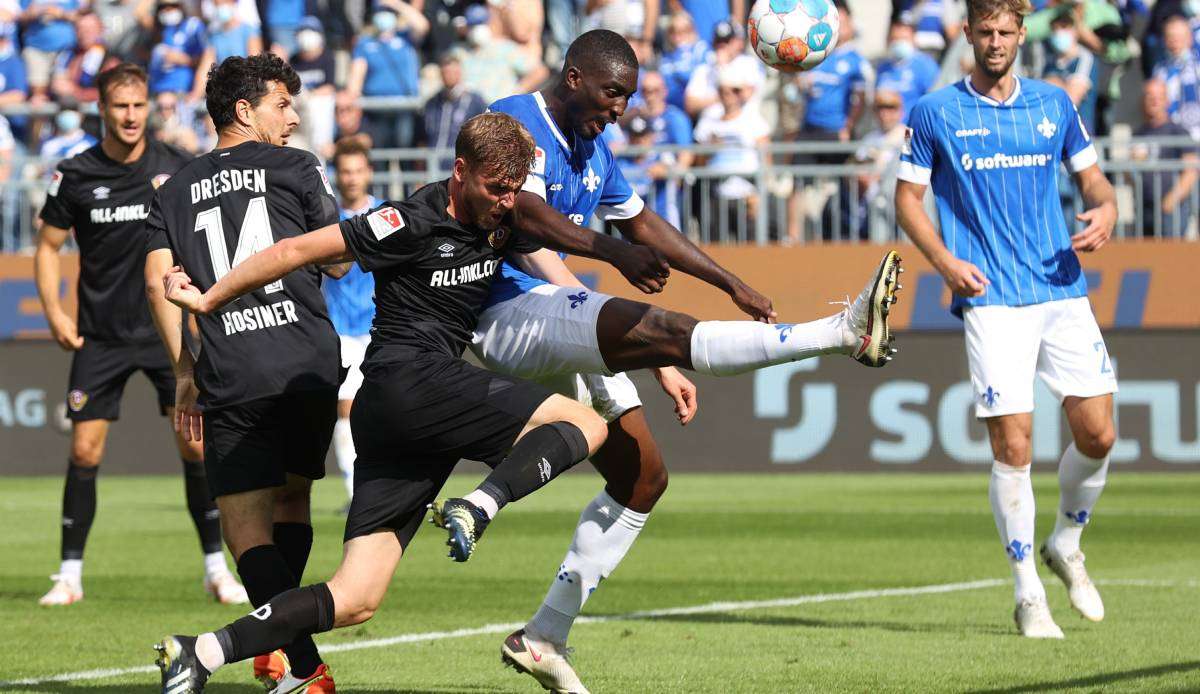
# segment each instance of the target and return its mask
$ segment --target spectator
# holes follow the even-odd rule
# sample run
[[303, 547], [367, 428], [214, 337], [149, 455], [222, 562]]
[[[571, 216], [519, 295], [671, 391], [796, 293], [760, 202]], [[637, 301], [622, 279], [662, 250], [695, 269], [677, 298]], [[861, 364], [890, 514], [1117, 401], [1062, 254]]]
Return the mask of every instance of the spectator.
[[1179, 16], [1187, 20], [1193, 34], [1193, 46], [1200, 46], [1200, 4], [1194, 0], [1156, 0], [1151, 8], [1142, 43], [1143, 47], [1141, 62], [1144, 76], [1149, 78], [1155, 67], [1165, 59], [1167, 51], [1164, 45], [1164, 36], [1166, 23], [1174, 17]]
[[172, 92], [162, 92], [154, 96], [154, 109], [151, 113], [150, 125], [159, 140], [175, 146], [193, 154], [200, 151], [200, 142], [191, 112], [181, 107], [179, 94]]
[[[694, 142], [692, 123], [683, 110], [666, 102], [667, 88], [663, 76], [657, 71], [642, 72], [642, 85], [640, 91], [643, 97], [642, 104], [632, 113], [646, 122], [653, 137], [651, 143], [657, 145], [672, 145], [685, 146]], [[660, 181], [657, 187], [653, 210], [676, 227], [682, 229], [679, 208], [679, 178], [694, 162], [695, 155], [691, 152], [674, 152], [670, 160], [674, 178], [668, 184]]]
[[[1157, 229], [1162, 237], [1183, 237], [1191, 220], [1192, 193], [1200, 176], [1197, 171], [1200, 159], [1195, 148], [1152, 143], [1144, 144], [1139, 143], [1132, 148], [1131, 157], [1134, 161], [1169, 162], [1182, 160], [1191, 164], [1181, 172], [1171, 169], [1142, 172], [1141, 191], [1142, 235], [1153, 236]], [[1139, 137], [1176, 137], [1188, 135], [1188, 130], [1169, 120], [1167, 88], [1161, 81], [1151, 80], [1144, 84], [1142, 104], [1144, 124], [1135, 134]]]
[[679, 209], [679, 179], [676, 167], [676, 153], [662, 151], [653, 147], [658, 136], [647, 119], [636, 114], [625, 126], [629, 146], [644, 150], [635, 154], [623, 153], [618, 156], [618, 165], [632, 188], [660, 216], [677, 229], [681, 228], [681, 217]]
[[6, 119], [0, 115], [0, 252], [13, 252], [17, 250], [16, 243], [20, 229], [20, 186], [8, 185], [13, 178], [16, 144]]
[[172, 92], [181, 94], [191, 92], [195, 83], [195, 69], [206, 48], [206, 38], [203, 23], [199, 18], [187, 15], [181, 0], [158, 0], [156, 13], [152, 21], [157, 33], [157, 39], [151, 54], [148, 69], [150, 93]]
[[908, 112], [920, 97], [932, 90], [938, 80], [940, 69], [937, 62], [924, 53], [918, 51], [913, 39], [914, 31], [912, 26], [902, 23], [893, 23], [889, 29], [888, 40], [888, 58], [879, 65], [876, 89], [886, 89], [899, 93], [904, 109], [900, 116], [903, 122], [907, 122]]
[[751, 89], [753, 102], [752, 107], [757, 111], [759, 100], [759, 87], [763, 84], [764, 76], [762, 63], [754, 57], [744, 52], [745, 42], [742, 27], [728, 22], [721, 22], [714, 28], [713, 51], [713, 60], [698, 67], [689, 79], [685, 93], [685, 110], [691, 117], [697, 117], [707, 108], [718, 102], [718, 75], [725, 66], [737, 65], [736, 73], [752, 82], [747, 86]]
[[465, 20], [464, 15], [467, 8], [477, 0], [437, 0], [426, 3], [424, 7], [424, 15], [430, 24], [430, 28], [423, 46], [423, 55], [428, 59], [439, 59], [459, 44], [461, 35], [465, 30]]
[[[876, 91], [872, 106], [879, 127], [862, 137], [862, 145], [853, 158], [858, 162], [872, 164], [872, 172], [858, 175], [858, 191], [862, 198], [866, 224], [856, 228], [860, 238], [870, 238], [877, 241], [883, 241], [895, 238], [894, 198], [900, 151], [903, 145], [906, 129], [901, 116], [905, 106], [902, 95], [898, 92], [880, 88]], [[848, 213], [845, 218], [853, 219]]]
[[43, 143], [40, 150], [40, 157], [46, 167], [45, 173], [50, 174], [58, 160], [69, 158], [94, 146], [98, 141], [92, 136], [84, 131], [82, 127], [82, 116], [77, 110], [63, 109], [56, 114], [54, 119], [56, 135]]
[[327, 151], [334, 146], [336, 89], [335, 84], [335, 61], [332, 52], [326, 49], [324, 28], [320, 20], [312, 16], [303, 18], [297, 28], [296, 39], [298, 50], [289, 60], [301, 79], [302, 91], [297, 100], [297, 106], [301, 119], [299, 128], [302, 141], [312, 150], [319, 152]]
[[26, 67], [26, 75], [33, 99], [37, 102], [46, 99], [56, 59], [59, 53], [74, 48], [76, 40], [74, 22], [79, 11], [88, 7], [88, 0], [21, 0], [20, 5], [23, 11], [19, 19], [24, 26], [23, 39], [24, 45], [23, 56]]
[[[480, 95], [468, 89], [463, 81], [461, 57], [453, 51], [444, 55], [440, 61], [442, 88], [426, 102], [423, 112], [423, 145], [430, 148], [453, 151], [456, 139], [463, 122], [487, 110], [487, 105]], [[440, 166], [445, 171], [449, 171], [453, 163], [453, 156], [441, 160]]]
[[1168, 101], [1168, 112], [1172, 120], [1185, 128], [1193, 138], [1200, 140], [1200, 60], [1193, 49], [1193, 37], [1187, 20], [1181, 16], [1174, 16], [1165, 23], [1163, 36], [1166, 54], [1154, 71], [1153, 77], [1166, 85]]
[[[415, 46], [421, 42], [429, 29], [429, 24], [422, 13], [407, 3], [385, 0], [372, 15], [373, 33], [361, 37], [355, 47], [346, 90], [354, 100], [361, 96], [376, 97], [410, 97], [418, 94], [420, 61]], [[374, 110], [366, 120], [365, 126], [376, 148], [407, 147], [413, 143], [414, 120], [411, 112], [404, 111]]]
[[958, 4], [950, 0], [893, 0], [893, 23], [902, 23], [915, 28], [914, 42], [916, 47], [939, 61], [948, 44], [957, 36], [962, 20]]
[[[370, 148], [374, 145], [369, 133], [364, 132], [363, 127], [364, 116], [363, 111], [356, 101], [346, 92], [342, 92], [337, 95], [335, 111], [335, 142], [347, 137], [358, 137], [366, 139], [366, 147]], [[327, 152], [322, 152], [323, 157], [327, 159], [334, 155], [333, 147], [329, 147]]]
[[263, 17], [264, 21], [264, 35], [270, 39], [270, 51], [286, 60], [297, 51], [296, 35], [301, 21], [306, 14], [305, 0], [265, 0]]
[[208, 28], [208, 45], [203, 53], [196, 71], [195, 85], [191, 97], [191, 101], [198, 101], [204, 98], [208, 72], [213, 65], [219, 64], [229, 57], [234, 56], [244, 57], [261, 53], [263, 46], [259, 28], [243, 22], [238, 13], [237, 0], [215, 0], [213, 4], [212, 20]]
[[715, 59], [708, 43], [699, 38], [691, 17], [685, 12], [674, 12], [669, 19], [667, 34], [667, 42], [670, 48], [661, 58], [659, 67], [667, 86], [667, 102], [681, 110], [685, 109], [685, 93], [690, 77], [702, 65], [713, 63]]
[[100, 72], [119, 62], [118, 58], [110, 54], [105, 44], [103, 35], [104, 27], [98, 15], [87, 11], [76, 18], [76, 45], [73, 51], [60, 53], [52, 83], [52, 91], [59, 101], [72, 104], [96, 102], [98, 98], [96, 78]]
[[1049, 39], [1050, 54], [1040, 77], [1045, 81], [1060, 87], [1066, 91], [1077, 108], [1086, 130], [1090, 133], [1095, 132], [1095, 120], [1099, 63], [1092, 52], [1080, 44], [1075, 22], [1071, 12], [1061, 12], [1052, 22], [1052, 33]]
[[622, 35], [626, 38], [637, 55], [641, 56], [650, 53], [654, 40], [661, 0], [586, 0], [585, 9], [586, 17], [583, 30], [602, 29], [610, 30]]
[[[742, 209], [741, 205], [730, 208], [729, 201], [745, 202], [744, 214], [751, 220], [756, 216], [758, 202], [755, 185], [745, 178], [756, 176], [762, 165], [758, 147], [767, 143], [770, 128], [757, 109], [746, 108], [755, 91], [758, 75], [746, 68], [744, 64], [734, 62], [722, 66], [718, 76], [718, 102], [705, 110], [698, 122], [694, 132], [696, 143], [724, 146], [707, 157], [707, 167], [725, 176], [716, 189], [717, 208], [734, 216]], [[722, 236], [727, 235], [730, 219], [723, 214], [719, 221]]]
[[[543, 0], [505, 0], [498, 2], [494, 1], [490, 3], [493, 8], [489, 25], [494, 36], [506, 38], [515, 43], [532, 64], [539, 64], [543, 62], [542, 35], [545, 23]], [[643, 0], [648, 4], [659, 0]]]
[[550, 73], [543, 63], [529, 59], [517, 44], [506, 38], [494, 36], [489, 25], [489, 12], [486, 6], [476, 5], [468, 8], [466, 15], [468, 48], [462, 57], [463, 80], [467, 88], [481, 95], [487, 104], [510, 95], [532, 92]]
[[16, 25], [11, 22], [0, 22], [0, 106], [5, 106], [23, 103], [28, 99], [28, 85], [24, 59], [15, 49]]
[[692, 19], [698, 36], [708, 45], [713, 45], [718, 24], [747, 16], [749, 11], [744, 0], [678, 0], [679, 5]]

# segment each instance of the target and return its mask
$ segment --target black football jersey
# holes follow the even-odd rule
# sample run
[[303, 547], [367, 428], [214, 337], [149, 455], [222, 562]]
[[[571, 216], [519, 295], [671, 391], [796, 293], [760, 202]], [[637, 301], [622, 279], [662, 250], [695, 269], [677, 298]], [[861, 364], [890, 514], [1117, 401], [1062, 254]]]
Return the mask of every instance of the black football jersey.
[[389, 201], [370, 212], [342, 221], [340, 227], [347, 245], [364, 271], [374, 273], [376, 281], [375, 297], [376, 307], [369, 359], [386, 359], [388, 347], [414, 348], [460, 357], [470, 340], [497, 271], [506, 253], [531, 253], [541, 246], [503, 226], [491, 232], [459, 223], [448, 214], [449, 191], [447, 180], [424, 186], [405, 201]]
[[[207, 291], [234, 266], [281, 239], [296, 236], [338, 222], [337, 206], [322, 166], [310, 152], [252, 141], [199, 156], [160, 188], [150, 208], [144, 252], [168, 247], [199, 289]], [[321, 272], [308, 265], [271, 284], [236, 299], [214, 313], [198, 317], [202, 346], [195, 373], [202, 407], [211, 409], [292, 392], [337, 388], [339, 381], [339, 344], [320, 289]]]
[[135, 342], [156, 340], [157, 336], [145, 295], [144, 269], [145, 221], [156, 189], [193, 158], [183, 151], [149, 138], [145, 152], [136, 162], [127, 164], [114, 161], [97, 145], [59, 164], [52, 178], [40, 216], [45, 223], [64, 229], [73, 229], [80, 252], [80, 273], [78, 285], [78, 329], [81, 336], [101, 342]]

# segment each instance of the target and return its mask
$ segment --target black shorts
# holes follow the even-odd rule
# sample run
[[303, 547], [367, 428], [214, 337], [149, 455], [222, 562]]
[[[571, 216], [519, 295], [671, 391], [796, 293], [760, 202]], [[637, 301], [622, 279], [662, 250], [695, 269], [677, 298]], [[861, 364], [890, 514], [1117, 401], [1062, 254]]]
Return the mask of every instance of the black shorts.
[[458, 358], [414, 350], [401, 360], [363, 365], [364, 383], [356, 395], [350, 417], [356, 450], [354, 493], [345, 529], [345, 541], [385, 528], [394, 530], [405, 548], [414, 535], [428, 504], [433, 501], [458, 461], [465, 458], [496, 466], [505, 456], [537, 408], [553, 393], [541, 385], [481, 369]]
[[[792, 156], [792, 165], [805, 165], [818, 164], [825, 165], [845, 163], [849, 156], [846, 152], [820, 153], [798, 152]], [[830, 130], [810, 125], [804, 125], [801, 130], [790, 138], [798, 142], [825, 142], [840, 143], [840, 133], [834, 130]]]
[[118, 420], [120, 411], [120, 403], [128, 378], [138, 371], [145, 373], [155, 387], [161, 414], [175, 404], [175, 381], [172, 366], [163, 346], [160, 341], [124, 343], [95, 341], [85, 337], [83, 346], [72, 356], [67, 398], [67, 416], [71, 421], [103, 420]]
[[289, 473], [314, 480], [324, 477], [326, 456], [337, 416], [337, 391], [329, 390], [296, 392], [206, 411], [203, 418], [204, 460], [210, 492], [213, 498], [242, 492], [283, 486]]

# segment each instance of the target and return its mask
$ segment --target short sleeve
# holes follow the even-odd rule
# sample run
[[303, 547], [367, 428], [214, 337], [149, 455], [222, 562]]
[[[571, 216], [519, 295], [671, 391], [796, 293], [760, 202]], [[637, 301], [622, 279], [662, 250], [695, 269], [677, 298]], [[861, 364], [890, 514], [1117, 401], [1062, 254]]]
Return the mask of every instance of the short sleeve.
[[18, 53], [14, 53], [13, 58], [9, 60], [10, 69], [5, 70], [5, 85], [2, 91], [20, 91], [25, 94], [29, 93], [26, 72], [23, 60]]
[[313, 231], [338, 222], [339, 214], [336, 199], [324, 168], [311, 156], [302, 179], [301, 198], [304, 208], [306, 231]]
[[931, 116], [932, 110], [927, 103], [918, 102], [910, 114], [901, 150], [900, 162], [897, 176], [901, 180], [922, 185], [929, 185], [936, 156], [936, 137], [935, 122]]
[[597, 218], [605, 221], [614, 220], [630, 219], [638, 215], [644, 207], [644, 202], [632, 188], [614, 159], [610, 159], [608, 171], [604, 183], [596, 213]]
[[367, 39], [358, 41], [355, 46], [352, 52], [352, 59], [365, 59], [367, 50], [366, 49], [370, 40], [368, 37]]
[[64, 230], [72, 228], [76, 214], [76, 207], [71, 198], [71, 182], [61, 166], [54, 171], [46, 192], [46, 198], [39, 217], [46, 223]]
[[428, 234], [417, 228], [404, 203], [389, 201], [369, 212], [341, 221], [339, 227], [348, 248], [364, 271], [371, 272], [406, 263], [420, 255], [428, 246]]
[[1064, 92], [1060, 98], [1068, 115], [1064, 127], [1062, 158], [1071, 172], [1076, 173], [1088, 168], [1098, 162], [1098, 155], [1079, 113]]
[[171, 249], [167, 235], [165, 222], [163, 218], [159, 195], [157, 193], [152, 200], [149, 212], [146, 221], [146, 254], [162, 249]]

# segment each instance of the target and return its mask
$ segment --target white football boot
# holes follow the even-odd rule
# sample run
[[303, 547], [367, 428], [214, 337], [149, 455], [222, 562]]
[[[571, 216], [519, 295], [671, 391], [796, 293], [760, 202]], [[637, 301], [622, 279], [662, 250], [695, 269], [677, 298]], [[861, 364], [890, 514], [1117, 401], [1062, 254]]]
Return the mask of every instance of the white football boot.
[[83, 592], [81, 581], [73, 579], [61, 574], [55, 574], [50, 577], [54, 583], [51, 589], [39, 599], [39, 605], [46, 606], [60, 606], [72, 604], [83, 600]]
[[1053, 550], [1049, 543], [1044, 543], [1040, 549], [1040, 556], [1047, 567], [1061, 579], [1068, 589], [1070, 603], [1079, 614], [1090, 621], [1099, 622], [1104, 618], [1104, 606], [1098, 591], [1088, 575], [1084, 563], [1085, 556], [1080, 550], [1064, 557]]
[[852, 358], [867, 366], [880, 367], [889, 363], [897, 350], [892, 346], [893, 338], [888, 325], [888, 315], [892, 305], [897, 301], [896, 292], [903, 287], [899, 283], [899, 276], [903, 271], [899, 254], [888, 250], [872, 278], [853, 302], [849, 304], [845, 312], [845, 329], [848, 334], [849, 353]]
[[590, 694], [566, 658], [570, 651], [564, 648], [562, 654], [557, 647], [550, 643], [532, 639], [527, 636], [524, 629], [519, 629], [504, 640], [501, 649], [501, 661], [521, 673], [530, 675], [545, 689], [554, 694]]
[[204, 591], [220, 604], [245, 604], [249, 602], [248, 596], [245, 589], [229, 571], [210, 575], [204, 579]]
[[1014, 614], [1014, 619], [1021, 635], [1030, 638], [1064, 639], [1064, 635], [1062, 631], [1052, 618], [1045, 598], [1038, 598], [1034, 599], [1025, 599], [1018, 602]]

